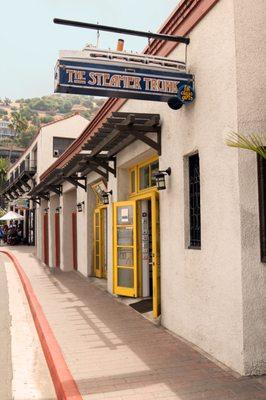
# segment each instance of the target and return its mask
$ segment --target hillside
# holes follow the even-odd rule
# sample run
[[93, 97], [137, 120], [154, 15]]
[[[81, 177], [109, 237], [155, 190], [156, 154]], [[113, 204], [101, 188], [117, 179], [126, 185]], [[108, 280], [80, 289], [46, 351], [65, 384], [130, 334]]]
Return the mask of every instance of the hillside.
[[58, 120], [65, 116], [74, 112], [78, 112], [89, 120], [90, 120], [98, 109], [104, 102], [104, 98], [98, 98], [74, 95], [68, 95], [52, 94], [54, 95], [33, 98], [21, 99], [13, 101], [7, 98], [0, 98], [0, 120], [10, 121], [13, 126], [17, 126], [16, 130], [18, 133], [14, 139], [1, 139], [0, 144], [3, 145], [14, 145], [22, 147], [26, 147], [34, 135], [42, 125]]

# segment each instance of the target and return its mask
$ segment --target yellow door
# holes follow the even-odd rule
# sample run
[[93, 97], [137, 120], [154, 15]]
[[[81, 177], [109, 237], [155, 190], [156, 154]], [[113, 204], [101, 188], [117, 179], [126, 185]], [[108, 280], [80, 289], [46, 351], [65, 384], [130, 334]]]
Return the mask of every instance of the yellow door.
[[113, 224], [114, 232], [114, 293], [120, 295], [132, 297], [137, 297], [137, 243], [136, 220], [136, 201], [126, 201], [122, 202], [114, 203], [113, 207], [114, 213], [114, 226]]
[[96, 209], [94, 212], [94, 264], [95, 276], [101, 279], [102, 275], [102, 267], [101, 269], [102, 263], [101, 244], [102, 240], [101, 235], [101, 222], [100, 209]]
[[152, 221], [152, 264], [153, 298], [153, 315], [156, 319], [160, 315], [161, 311], [160, 303], [160, 235], [159, 212], [159, 198], [158, 193], [153, 193], [151, 197]]
[[94, 214], [94, 247], [93, 251], [94, 257], [94, 266], [95, 276], [99, 278], [106, 278], [107, 270], [107, 231], [106, 233], [107, 212], [106, 207], [100, 207], [95, 209]]

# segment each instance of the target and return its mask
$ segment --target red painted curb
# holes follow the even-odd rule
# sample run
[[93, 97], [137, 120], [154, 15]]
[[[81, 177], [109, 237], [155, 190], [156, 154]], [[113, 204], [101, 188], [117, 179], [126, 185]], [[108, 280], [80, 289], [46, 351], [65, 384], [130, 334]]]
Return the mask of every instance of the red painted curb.
[[17, 271], [22, 283], [26, 295], [41, 344], [50, 372], [57, 396], [58, 400], [83, 400], [75, 381], [66, 363], [59, 345], [47, 320], [40, 304], [35, 294], [28, 278], [22, 267], [14, 255], [6, 251], [0, 250], [0, 252], [8, 256], [12, 261]]

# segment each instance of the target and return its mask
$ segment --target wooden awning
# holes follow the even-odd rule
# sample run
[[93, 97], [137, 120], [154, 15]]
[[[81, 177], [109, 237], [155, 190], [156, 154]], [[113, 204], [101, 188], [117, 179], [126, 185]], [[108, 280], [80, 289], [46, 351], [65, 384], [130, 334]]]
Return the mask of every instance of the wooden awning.
[[[161, 135], [160, 118], [159, 114], [132, 113], [118, 112], [114, 112], [94, 135], [89, 138], [89, 139], [83, 147], [84, 150], [90, 150], [91, 152], [90, 156], [95, 157], [104, 152], [108, 160], [126, 147], [135, 141], [139, 140], [147, 144], [154, 149], [160, 154], [161, 152]], [[147, 136], [148, 133], [157, 133], [157, 140], [152, 139]]]
[[[109, 172], [116, 176], [116, 154], [138, 139], [156, 150], [159, 155], [161, 152], [161, 130], [159, 114], [132, 113], [114, 112], [101, 127], [84, 145], [81, 153], [76, 155], [66, 164], [61, 169], [56, 169], [52, 172], [32, 190], [29, 194], [33, 199], [40, 197], [48, 200], [50, 190], [59, 195], [62, 195], [62, 184], [65, 180], [76, 187], [80, 187], [86, 190], [86, 177], [88, 173], [95, 172], [101, 176], [107, 182]], [[149, 133], [155, 133], [156, 139], [148, 137]]]
[[25, 162], [22, 162], [20, 166], [20, 170], [15, 178], [9, 179], [5, 184], [5, 185], [1, 191], [0, 194], [1, 195], [9, 200], [14, 200], [22, 196], [26, 193], [32, 188], [29, 184], [29, 180], [33, 180], [32, 179], [36, 172], [35, 168], [26, 167]]

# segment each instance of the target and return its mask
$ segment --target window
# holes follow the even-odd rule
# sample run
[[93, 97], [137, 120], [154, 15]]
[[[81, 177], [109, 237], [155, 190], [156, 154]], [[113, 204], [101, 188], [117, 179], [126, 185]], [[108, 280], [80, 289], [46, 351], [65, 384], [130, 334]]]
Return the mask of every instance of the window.
[[53, 157], [59, 157], [70, 145], [70, 144], [75, 140], [71, 138], [53, 137], [53, 138]]
[[130, 173], [130, 177], [131, 189], [131, 193], [135, 193], [136, 191], [136, 172], [134, 168]]
[[156, 187], [156, 182], [154, 178], [154, 174], [158, 172], [159, 168], [159, 160], [154, 158], [149, 161], [135, 166], [129, 171], [130, 177], [130, 191], [131, 195], [135, 195], [139, 192], [152, 187]]
[[159, 168], [159, 162], [160, 161], [156, 160], [143, 165], [138, 168], [139, 176], [139, 190], [143, 190], [157, 185], [156, 184], [155, 180], [153, 177], [156, 172], [158, 172]]
[[189, 248], [201, 248], [201, 227], [200, 204], [200, 176], [199, 157], [198, 153], [189, 157], [189, 211], [190, 231], [190, 235]]
[[142, 190], [148, 188], [150, 185], [150, 181], [149, 177], [150, 173], [149, 169], [149, 165], [148, 165], [141, 167], [139, 171], [140, 182], [140, 186], [139, 189]]
[[261, 260], [262, 262], [266, 262], [266, 160], [260, 156], [258, 156], [258, 181], [259, 203], [259, 208], [260, 230], [260, 240], [261, 256]]

